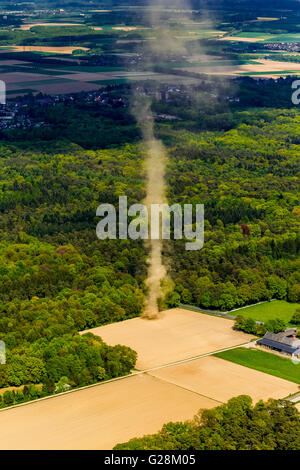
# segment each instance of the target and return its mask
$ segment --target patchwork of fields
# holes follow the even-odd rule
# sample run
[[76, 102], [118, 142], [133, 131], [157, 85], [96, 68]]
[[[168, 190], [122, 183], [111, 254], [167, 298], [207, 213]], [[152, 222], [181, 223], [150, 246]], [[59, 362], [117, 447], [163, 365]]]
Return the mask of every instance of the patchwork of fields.
[[17, 60], [5, 60], [1, 61], [1, 52], [0, 55], [0, 74], [1, 80], [5, 82], [8, 94], [12, 97], [24, 94], [24, 90], [34, 93], [56, 94], [75, 93], [82, 91], [91, 91], [99, 89], [103, 86], [139, 80], [158, 80], [162, 82], [184, 83], [188, 84], [197, 82], [197, 79], [188, 77], [174, 77], [174, 75], [162, 74], [154, 73], [150, 71], [126, 71], [119, 67], [95, 66], [85, 67], [81, 67], [74, 65], [60, 67], [53, 65], [53, 67], [41, 67], [29, 62]]
[[[282, 398], [297, 392], [299, 388], [297, 384], [214, 356], [216, 350], [230, 348], [242, 343], [248, 343], [252, 337], [232, 329], [233, 321], [183, 309], [174, 309], [162, 313], [157, 320], [134, 319], [112, 324], [91, 330], [95, 334], [99, 335], [110, 344], [128, 344], [139, 352], [138, 367], [152, 370], [137, 372], [130, 376], [61, 395], [52, 397], [0, 412], [0, 449], [110, 449], [118, 443], [147, 434], [157, 432], [165, 422], [190, 419], [202, 408], [213, 408], [240, 394], [249, 394], [255, 402], [261, 399]], [[175, 364], [169, 364], [172, 360]]]
[[[254, 60], [232, 62], [229, 60], [225, 61], [221, 58], [208, 56], [191, 60], [190, 64], [174, 64], [169, 66], [170, 73], [155, 73], [150, 70], [129, 71], [118, 67], [97, 66], [79, 67], [76, 58], [70, 58], [70, 66], [44, 66], [16, 59], [8, 60], [1, 60], [1, 51], [7, 52], [7, 48], [0, 48], [0, 77], [6, 84], [8, 94], [12, 97], [31, 91], [33, 93], [57, 94], [72, 93], [97, 90], [102, 86], [140, 80], [155, 80], [161, 83], [178, 84], [186, 84], [199, 83], [197, 76], [193, 77], [185, 76], [185, 72], [192, 72], [199, 75], [204, 74], [222, 75], [230, 77], [235, 77], [239, 75], [252, 75], [258, 77], [276, 77], [290, 75], [300, 75], [300, 63], [275, 61], [258, 57]], [[48, 57], [55, 58], [57, 53], [66, 59], [66, 54], [70, 54], [76, 47], [69, 46], [57, 48], [42, 46], [12, 46], [9, 50], [23, 52], [31, 52], [54, 53]], [[182, 76], [172, 74], [172, 67], [178, 73], [182, 72]], [[168, 69], [168, 65], [163, 67]]]

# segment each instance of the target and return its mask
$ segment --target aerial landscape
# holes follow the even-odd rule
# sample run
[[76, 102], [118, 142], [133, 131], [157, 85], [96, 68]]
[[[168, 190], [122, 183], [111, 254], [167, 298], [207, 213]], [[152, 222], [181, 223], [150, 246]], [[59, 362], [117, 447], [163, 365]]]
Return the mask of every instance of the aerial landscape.
[[45, 0], [28, 2], [0, 1], [0, 451], [100, 450], [104, 463], [125, 463], [133, 467], [145, 464], [138, 451], [149, 451], [149, 464], [197, 464], [202, 451], [300, 451], [300, 204], [299, 199], [300, 139], [300, 4], [298, 0], [89, 0]]

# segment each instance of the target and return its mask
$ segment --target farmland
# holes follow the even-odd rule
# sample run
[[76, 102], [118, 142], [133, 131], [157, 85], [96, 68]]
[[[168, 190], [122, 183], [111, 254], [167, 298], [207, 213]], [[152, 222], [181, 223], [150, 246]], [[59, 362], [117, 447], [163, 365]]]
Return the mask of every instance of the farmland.
[[242, 348], [238, 348], [233, 350], [217, 353], [216, 357], [253, 369], [278, 377], [300, 384], [300, 364], [295, 364], [289, 359], [280, 357], [274, 354], [254, 349]]
[[172, 419], [179, 420], [189, 419], [201, 408], [212, 408], [219, 404], [211, 399], [203, 397], [150, 376], [143, 375], [129, 378], [113, 383], [109, 383], [73, 393], [34, 403], [23, 407], [0, 412], [0, 449], [110, 449], [119, 442], [137, 435], [141, 436], [150, 432], [156, 432], [165, 422]]
[[[222, 50], [224, 46], [233, 47], [231, 43], [245, 43], [245, 53], [251, 43], [257, 43], [262, 49], [265, 43], [279, 41], [284, 42], [299, 41], [299, 33], [272, 34], [261, 31], [244, 30], [229, 33], [226, 27], [227, 23], [217, 25], [210, 21], [197, 21], [186, 18], [181, 20], [181, 25], [169, 34], [174, 34], [174, 41], [193, 51], [183, 64], [170, 57], [160, 61], [155, 55], [143, 65], [140, 61], [141, 47], [159, 51], [160, 38], [156, 28], [145, 27], [143, 15], [138, 11], [131, 10], [129, 24], [126, 24], [127, 13], [103, 11], [90, 12], [86, 18], [66, 13], [58, 19], [52, 18], [38, 19], [34, 21], [30, 18], [14, 30], [2, 31], [3, 38], [0, 42], [0, 52], [13, 52], [20, 69], [22, 86], [17, 85], [14, 75], [14, 64], [2, 71], [1, 78], [7, 85], [9, 98], [24, 94], [31, 89], [33, 93], [64, 94], [68, 89], [62, 80], [31, 85], [26, 82], [32, 82], [30, 75], [36, 67], [36, 58], [49, 58], [74, 61], [67, 72], [64, 65], [48, 67], [41, 73], [52, 76], [53, 80], [59, 78], [65, 70], [74, 82], [69, 84], [69, 91], [75, 93], [81, 90], [91, 91], [103, 86], [150, 79], [160, 83], [185, 84], [198, 84], [203, 74], [226, 76], [232, 78], [242, 75], [266, 78], [300, 74], [300, 64], [293, 62], [265, 60], [263, 49], [255, 61], [249, 59], [241, 53], [228, 59]], [[102, 70], [95, 70], [90, 59], [96, 57], [98, 53], [109, 62], [112, 56], [119, 58], [124, 54], [131, 54], [134, 65], [122, 64], [116, 67], [104, 66]], [[277, 23], [274, 18], [258, 17], [255, 21], [259, 24]], [[36, 56], [33, 62], [23, 62], [25, 53], [30, 53]], [[194, 48], [193, 41], [205, 41], [205, 47], [201, 46], [198, 50]], [[201, 59], [197, 61], [200, 49], [204, 53]], [[86, 75], [80, 75], [84, 67]], [[117, 72], [127, 74], [120, 77]], [[188, 76], [191, 71], [195, 76]], [[0, 53], [0, 70], [2, 62]]]
[[[295, 78], [285, 75], [300, 75], [299, 11], [284, 13], [263, 7], [243, 9], [248, 0], [226, 0], [229, 9], [207, 12], [166, 8], [105, 5], [113, 10], [90, 10], [97, 2], [65, 2], [63, 9], [53, 7], [48, 1], [48, 9], [21, 2], [22, 14], [0, 14], [0, 77], [6, 86], [8, 103], [1, 105], [0, 216], [0, 340], [5, 346], [0, 372], [0, 449], [112, 449], [117, 443], [158, 431], [167, 421], [185, 421], [202, 409], [213, 427], [203, 425], [203, 449], [263, 449], [300, 447], [300, 418], [292, 404], [281, 400], [299, 393], [300, 365], [254, 346], [254, 340], [266, 331], [283, 330], [300, 304], [298, 250], [299, 217], [298, 172], [300, 114], [292, 96]], [[125, 195], [129, 205], [143, 203], [148, 207], [156, 202], [205, 207], [205, 244], [198, 250], [188, 250], [184, 240], [177, 237], [175, 219], [170, 240], [154, 243], [121, 235], [122, 220], [116, 220], [114, 236], [99, 237], [99, 207], [114, 207], [120, 217], [120, 197]], [[187, 433], [184, 444], [192, 450], [196, 440]], [[198, 226], [190, 219], [189, 230]]]
[[107, 325], [89, 330], [95, 335], [100, 335], [110, 346], [121, 343], [132, 347], [138, 354], [137, 368], [142, 370], [199, 355], [248, 342], [253, 338], [250, 336], [232, 329], [233, 321], [185, 310], [178, 308], [162, 312], [158, 319], [151, 321], [141, 318], [135, 318], [123, 322]]
[[[299, 387], [286, 379], [275, 377], [247, 367], [231, 362], [221, 360], [222, 354], [229, 356], [242, 348], [230, 350], [215, 356], [204, 357], [196, 360], [164, 368], [151, 372], [151, 375], [183, 388], [187, 389], [223, 403], [232, 397], [244, 394], [250, 395], [255, 402], [262, 399], [265, 400], [271, 397], [278, 399], [298, 391]], [[298, 367], [292, 364], [295, 369]], [[249, 351], [245, 347], [244, 351]]]
[[[170, 67], [170, 74], [154, 72], [150, 70], [129, 71], [121, 67], [105, 66], [80, 66], [76, 65], [64, 66], [55, 65], [46, 67], [42, 65], [35, 66], [29, 62], [22, 62], [17, 59], [8, 65], [6, 60], [1, 61], [0, 53], [0, 69], [2, 69], [1, 78], [7, 84], [7, 88], [10, 94], [24, 94], [23, 90], [30, 88], [36, 93], [40, 92], [52, 94], [67, 93], [68, 87], [63, 86], [66, 79], [73, 81], [69, 85], [69, 92], [78, 92], [82, 89], [86, 91], [95, 90], [102, 85], [106, 85], [151, 79], [160, 83], [197, 84], [199, 80], [185, 75], [185, 73], [191, 71], [196, 74], [206, 74], [225, 75], [232, 77], [242, 74], [246, 75], [269, 76], [273, 75], [282, 76], [289, 74], [300, 74], [300, 64], [260, 59], [254, 61], [231, 63], [230, 61], [214, 60], [210, 62], [204, 61], [196, 63], [192, 62], [181, 67], [175, 64], [175, 71], [180, 74], [175, 78]], [[28, 49], [18, 46], [17, 50], [42, 50], [46, 52], [59, 52], [63, 55], [72, 51], [72, 46], [67, 49], [62, 47], [60, 51], [42, 46], [28, 46]], [[33, 80], [37, 83], [32, 84]]]
[[[39, 52], [43, 53], [60, 54], [71, 54], [74, 50], [78, 49], [78, 47], [66, 46], [36, 46], [32, 45], [28, 46], [24, 45], [12, 45], [8, 48], [12, 51], [21, 52]], [[88, 48], [84, 47], [80, 47], [80, 49], [84, 50], [88, 50]], [[3, 51], [4, 50], [8, 49], [5, 47], [3, 47]]]
[[241, 315], [246, 318], [251, 318], [257, 321], [266, 322], [273, 319], [278, 318], [286, 322], [290, 321], [296, 309], [300, 307], [300, 304], [294, 303], [290, 303], [283, 300], [275, 300], [271, 302], [265, 302], [257, 305], [246, 307], [234, 313]]
[[[136, 346], [139, 356], [138, 367], [152, 367], [152, 370], [134, 373], [130, 376], [50, 398], [0, 412], [0, 448], [15, 449], [17, 442], [18, 449], [110, 449], [119, 442], [158, 431], [165, 422], [191, 419], [200, 408], [213, 408], [240, 394], [249, 394], [256, 403], [259, 399], [282, 398], [298, 391], [298, 387], [295, 383], [215, 357], [211, 355], [193, 359], [196, 354], [213, 353], [215, 348], [235, 347], [239, 343], [249, 341], [250, 336], [232, 330], [232, 321], [180, 309], [174, 309], [163, 313], [157, 320], [147, 320], [138, 318], [94, 329], [94, 333], [100, 333], [104, 339], [112, 344], [120, 342]], [[177, 364], [167, 364], [171, 361], [177, 361]]]
[[15, 449], [17, 442], [18, 449], [110, 449], [119, 442], [158, 431], [163, 424], [171, 420], [184, 420], [192, 418], [200, 408], [213, 408], [237, 394], [249, 394], [255, 402], [260, 399], [266, 399], [271, 396], [281, 398], [297, 391], [298, 387], [290, 382], [212, 357], [208, 357], [180, 365], [165, 368], [146, 374], [131, 377], [33, 403], [21, 407], [0, 412], [0, 449]]

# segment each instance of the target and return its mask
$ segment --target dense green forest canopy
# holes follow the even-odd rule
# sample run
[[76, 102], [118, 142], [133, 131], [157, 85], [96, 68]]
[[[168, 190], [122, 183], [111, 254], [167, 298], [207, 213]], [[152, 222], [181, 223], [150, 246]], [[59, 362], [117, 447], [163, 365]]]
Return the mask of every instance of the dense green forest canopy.
[[[170, 299], [171, 304], [180, 301], [184, 303], [225, 310], [262, 300], [275, 298], [298, 302], [300, 298], [299, 257], [299, 189], [297, 176], [299, 169], [299, 131], [300, 119], [298, 111], [294, 110], [257, 110], [237, 112], [234, 117], [242, 123], [235, 128], [224, 132], [192, 132], [178, 128], [175, 132], [170, 125], [161, 125], [159, 132], [165, 141], [176, 142], [169, 150], [168, 181], [168, 197], [172, 203], [205, 203], [205, 244], [203, 250], [196, 252], [186, 252], [180, 241], [166, 244], [166, 255], [171, 261], [171, 275], [177, 285]], [[250, 232], [245, 234], [241, 228], [244, 223]]]
[[[130, 203], [140, 201], [144, 196], [141, 148], [128, 145], [122, 148], [113, 150], [85, 151], [77, 146], [69, 147], [65, 153], [22, 151], [16, 148], [2, 146], [0, 161], [1, 213], [0, 226], [0, 300], [0, 333], [7, 346], [7, 365], [0, 368], [0, 386], [47, 382], [58, 382], [61, 377], [67, 377], [71, 385], [85, 385], [98, 380], [94, 368], [98, 359], [88, 360], [94, 348], [103, 349], [103, 354], [111, 354], [113, 365], [104, 367], [103, 379], [129, 372], [135, 362], [134, 352], [130, 352], [132, 360], [126, 363], [126, 347], [110, 348], [96, 339], [80, 337], [77, 331], [114, 321], [120, 321], [140, 314], [143, 304], [144, 289], [143, 282], [146, 272], [145, 251], [140, 241], [118, 240], [100, 241], [96, 238], [95, 228], [98, 221], [95, 216], [97, 205], [105, 202], [116, 203], [120, 194], [126, 194]], [[55, 365], [48, 361], [48, 348], [52, 346], [60, 348]], [[82, 349], [83, 375], [74, 371], [80, 368], [75, 359], [77, 348]]]

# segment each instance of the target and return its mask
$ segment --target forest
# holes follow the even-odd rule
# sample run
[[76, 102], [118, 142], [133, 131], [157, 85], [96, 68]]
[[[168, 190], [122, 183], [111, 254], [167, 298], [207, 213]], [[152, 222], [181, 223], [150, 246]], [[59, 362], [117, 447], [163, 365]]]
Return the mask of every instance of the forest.
[[274, 298], [298, 302], [300, 297], [299, 257], [299, 189], [297, 176], [299, 169], [299, 110], [253, 110], [237, 111], [233, 114], [233, 120], [239, 120], [240, 124], [224, 132], [193, 132], [180, 129], [185, 124], [180, 122], [176, 131], [167, 124], [160, 125], [160, 134], [166, 142], [177, 143], [169, 147], [168, 184], [168, 198], [173, 203], [203, 203], [205, 207], [205, 244], [203, 250], [193, 253], [185, 251], [183, 242], [165, 243], [165, 257], [171, 261], [170, 274], [175, 284], [175, 291], [170, 295], [169, 304], [174, 306], [179, 302], [215, 309], [230, 310], [236, 307]]
[[[96, 236], [95, 228], [98, 221], [95, 216], [97, 206], [104, 202], [116, 203], [120, 194], [126, 193], [131, 203], [141, 200], [144, 196], [144, 190], [141, 166], [141, 149], [129, 144], [119, 149], [91, 151], [82, 149], [74, 144], [63, 153], [35, 152], [2, 145], [0, 153], [0, 213], [0, 300], [0, 334], [7, 347], [7, 364], [0, 368], [0, 387], [34, 384], [43, 384], [42, 391], [33, 390], [33, 394], [59, 389], [59, 382], [63, 378], [70, 387], [87, 385], [93, 382], [126, 374], [134, 367], [137, 353], [124, 346], [109, 347], [93, 335], [79, 336], [78, 331], [139, 315], [142, 311], [144, 294], [144, 280], [146, 273], [145, 251], [140, 241], [118, 240], [99, 241]], [[10, 392], [7, 400], [11, 402]]]
[[[143, 201], [145, 196], [144, 151], [137, 125], [128, 107], [105, 109], [79, 101], [72, 104], [47, 107], [29, 106], [30, 114], [46, 121], [45, 127], [4, 131], [1, 136], [0, 163], [0, 336], [7, 346], [7, 364], [0, 369], [0, 387], [19, 387], [2, 395], [1, 406], [127, 374], [134, 366], [137, 354], [124, 346], [110, 347], [90, 334], [81, 336], [77, 332], [109, 323], [135, 317], [142, 313], [146, 293], [147, 251], [140, 240], [98, 240], [95, 231], [97, 223], [96, 210], [100, 203], [118, 204], [118, 196], [127, 195], [129, 204]], [[170, 203], [205, 204], [205, 246], [200, 252], [185, 252], [185, 241], [165, 242], [163, 253], [172, 287], [161, 306], [173, 307], [181, 303], [222, 310], [226, 310], [272, 298], [300, 302], [299, 258], [299, 190], [297, 176], [299, 169], [299, 134], [300, 116], [297, 108], [284, 108], [290, 81], [285, 80], [270, 84], [282, 92], [282, 107], [274, 108], [269, 100], [265, 107], [250, 107], [251, 97], [263, 92], [261, 86], [251, 79], [247, 104], [226, 99], [232, 92], [245, 97], [248, 78], [235, 84], [220, 86], [220, 97], [212, 98], [211, 83], [185, 100], [174, 97], [170, 103], [153, 102], [153, 114], [167, 110], [180, 118], [172, 123], [155, 122], [155, 134], [165, 145], [168, 155], [167, 178], [167, 196]], [[114, 91], [128, 97], [128, 86]]]

